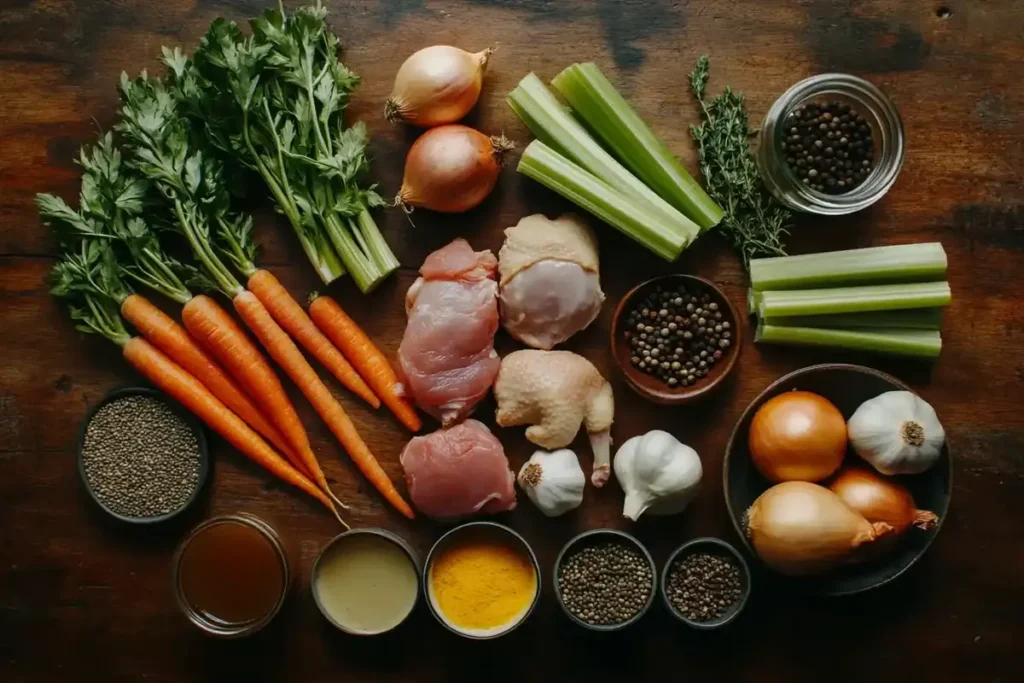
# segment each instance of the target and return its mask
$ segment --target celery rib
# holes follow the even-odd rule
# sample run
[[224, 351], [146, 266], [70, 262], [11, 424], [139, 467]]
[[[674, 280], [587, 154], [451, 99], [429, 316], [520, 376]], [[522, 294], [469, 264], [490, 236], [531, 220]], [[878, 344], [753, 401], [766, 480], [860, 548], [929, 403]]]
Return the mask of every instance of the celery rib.
[[831, 329], [800, 327], [789, 327], [760, 324], [755, 333], [755, 343], [762, 343], [786, 345], [829, 347], [921, 358], [935, 358], [939, 356], [942, 347], [941, 334], [935, 330], [917, 330], [882, 328], [846, 329]]
[[897, 245], [801, 255], [751, 259], [749, 271], [753, 289], [760, 291], [815, 288], [846, 285], [858, 285], [937, 280], [944, 279], [947, 267], [947, 256], [940, 242]]
[[764, 324], [776, 326], [791, 327], [842, 328], [886, 328], [939, 330], [942, 322], [942, 308], [922, 308], [884, 311], [866, 311], [860, 312], [802, 316], [790, 316], [770, 317], [763, 319]]
[[877, 285], [820, 289], [769, 291], [760, 292], [760, 301], [758, 305], [758, 315], [762, 318], [771, 318], [787, 316], [813, 315], [936, 307], [946, 306], [950, 303], [951, 294], [948, 282], [928, 282], [924, 283]]
[[647, 208], [621, 193], [563, 156], [540, 140], [534, 140], [524, 149], [517, 171], [555, 191], [614, 227], [668, 261], [674, 260], [689, 242], [664, 224], [660, 215], [652, 215]]
[[572, 64], [553, 79], [552, 84], [600, 140], [613, 151], [616, 157], [655, 192], [698, 225], [702, 232], [718, 224], [725, 213], [694, 179], [676, 157], [622, 96], [594, 63]]
[[636, 198], [634, 203], [648, 207], [648, 212], [663, 215], [662, 222], [680, 235], [687, 245], [701, 233], [699, 226], [659, 196], [600, 146], [534, 73], [529, 73], [507, 97], [508, 104], [539, 140], [573, 163], [624, 195]]

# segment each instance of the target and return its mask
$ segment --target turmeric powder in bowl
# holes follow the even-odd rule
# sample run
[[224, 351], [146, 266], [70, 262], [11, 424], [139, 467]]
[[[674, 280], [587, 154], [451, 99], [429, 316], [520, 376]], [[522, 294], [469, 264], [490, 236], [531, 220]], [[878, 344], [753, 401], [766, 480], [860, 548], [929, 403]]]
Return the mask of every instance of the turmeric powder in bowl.
[[425, 590], [431, 610], [439, 621], [452, 631], [469, 638], [484, 639], [500, 636], [510, 631], [523, 622], [532, 610], [539, 596], [539, 569], [535, 555], [523, 538], [507, 527], [489, 522], [473, 522], [454, 529], [443, 536], [435, 545], [428, 557], [425, 573]]

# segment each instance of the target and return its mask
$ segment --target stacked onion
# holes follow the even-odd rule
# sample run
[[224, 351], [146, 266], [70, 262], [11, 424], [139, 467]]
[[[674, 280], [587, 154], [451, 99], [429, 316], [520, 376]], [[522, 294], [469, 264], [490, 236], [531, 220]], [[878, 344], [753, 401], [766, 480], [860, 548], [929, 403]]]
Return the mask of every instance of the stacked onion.
[[[842, 565], [873, 557], [912, 527], [930, 529], [938, 520], [933, 513], [917, 509], [909, 491], [899, 483], [860, 465], [841, 469], [848, 445], [846, 421], [839, 410], [824, 397], [807, 391], [791, 391], [768, 400], [754, 415], [747, 440], [751, 458], [759, 473], [775, 484], [761, 495], [746, 512], [746, 531], [755, 550], [764, 562], [777, 571], [794, 577], [823, 573]], [[835, 475], [827, 487], [817, 484]]]
[[503, 136], [489, 137], [465, 125], [454, 125], [474, 107], [480, 95], [484, 73], [493, 48], [473, 54], [452, 46], [436, 45], [419, 50], [407, 59], [399, 69], [392, 93], [385, 106], [385, 117], [393, 123], [402, 122], [430, 129], [415, 142], [408, 154], [401, 188], [395, 201], [408, 211], [416, 207], [449, 213], [464, 212], [477, 206], [493, 189], [500, 174], [504, 153], [515, 146]]

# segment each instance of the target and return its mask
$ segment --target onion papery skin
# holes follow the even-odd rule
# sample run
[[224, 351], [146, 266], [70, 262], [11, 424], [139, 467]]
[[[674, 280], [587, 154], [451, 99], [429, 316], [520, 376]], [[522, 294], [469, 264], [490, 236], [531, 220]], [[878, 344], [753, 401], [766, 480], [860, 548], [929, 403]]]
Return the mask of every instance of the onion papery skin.
[[870, 522], [883, 522], [893, 527], [895, 536], [903, 535], [911, 526], [926, 530], [934, 528], [939, 518], [932, 512], [918, 509], [911, 493], [904, 486], [865, 467], [854, 466], [843, 468], [829, 484], [829, 489], [838, 495], [852, 509]]
[[791, 391], [772, 398], [760, 407], [752, 420], [748, 437], [748, 446], [754, 465], [765, 478], [772, 482], [795, 481], [821, 482], [840, 468], [847, 449], [847, 437], [846, 422], [840, 411], [828, 400], [814, 393], [803, 391]]
[[418, 138], [410, 149], [406, 162], [402, 187], [395, 201], [406, 208], [420, 207], [447, 213], [460, 213], [476, 207], [491, 193], [501, 172], [502, 156], [515, 146], [503, 136], [489, 137], [471, 128], [455, 124], [431, 129]]
[[746, 532], [757, 554], [768, 566], [783, 574], [796, 577], [821, 574], [845, 564], [869, 557], [874, 544], [894, 531], [890, 525], [881, 522], [873, 524], [854, 511], [833, 492], [817, 484], [795, 481], [778, 484], [763, 493], [746, 512]]
[[392, 123], [403, 122], [426, 128], [453, 123], [463, 118], [477, 103], [481, 91], [483, 78], [490, 55], [494, 52], [493, 47], [474, 54], [452, 46], [436, 45], [418, 50], [404, 62], [397, 73], [392, 92], [385, 105], [385, 117]]

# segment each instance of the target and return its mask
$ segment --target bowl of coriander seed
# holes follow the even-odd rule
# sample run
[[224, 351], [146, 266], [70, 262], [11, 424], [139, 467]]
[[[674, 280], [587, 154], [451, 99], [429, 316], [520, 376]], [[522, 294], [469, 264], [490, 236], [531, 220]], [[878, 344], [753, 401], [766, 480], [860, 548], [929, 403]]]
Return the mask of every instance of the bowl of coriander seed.
[[196, 500], [208, 476], [209, 460], [207, 442], [201, 425], [196, 418], [162, 392], [148, 387], [127, 387], [111, 391], [88, 411], [80, 429], [77, 448], [78, 470], [84, 485], [90, 496], [103, 511], [120, 521], [133, 524], [153, 524], [167, 521], [179, 515]]
[[725, 294], [710, 281], [694, 275], [672, 274], [648, 280], [629, 291], [618, 304], [614, 314], [611, 329], [611, 345], [616, 363], [629, 386], [643, 397], [656, 403], [668, 405], [686, 404], [704, 397], [723, 382], [733, 369], [737, 360], [741, 337], [738, 313]]

